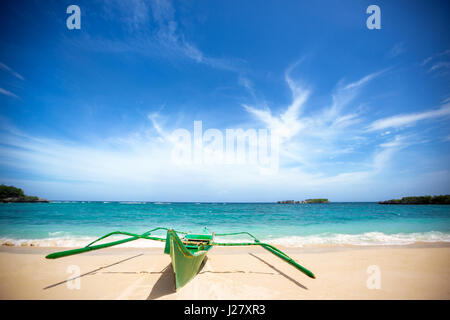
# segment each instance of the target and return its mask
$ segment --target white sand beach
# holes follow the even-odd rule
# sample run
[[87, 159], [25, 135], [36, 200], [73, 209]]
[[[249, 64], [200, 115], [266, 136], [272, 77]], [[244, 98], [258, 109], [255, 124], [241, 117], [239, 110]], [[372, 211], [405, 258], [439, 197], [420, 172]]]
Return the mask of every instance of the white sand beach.
[[[291, 266], [261, 248], [215, 248], [209, 253], [206, 263], [196, 278], [175, 293], [174, 279], [169, 256], [163, 254], [161, 248], [111, 248], [54, 260], [46, 260], [44, 256], [58, 248], [0, 247], [0, 299], [450, 299], [450, 246], [442, 244], [389, 247], [323, 248], [282, 248], [297, 261], [314, 272], [317, 278], [313, 279], [307, 277]], [[367, 282], [370, 276], [368, 266], [376, 266], [380, 272], [380, 289], [368, 289]], [[72, 281], [78, 270], [81, 275]]]

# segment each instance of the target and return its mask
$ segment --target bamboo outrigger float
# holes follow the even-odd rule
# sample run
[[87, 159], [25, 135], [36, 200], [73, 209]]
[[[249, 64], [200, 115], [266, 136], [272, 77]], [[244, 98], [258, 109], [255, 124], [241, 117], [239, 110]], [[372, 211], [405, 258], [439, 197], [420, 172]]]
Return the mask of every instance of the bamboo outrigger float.
[[[175, 285], [176, 289], [181, 288], [196, 276], [208, 251], [214, 246], [249, 246], [258, 245], [290, 264], [303, 273], [311, 278], [315, 278], [313, 273], [296, 262], [286, 254], [272, 245], [260, 242], [258, 239], [248, 232], [227, 233], [219, 234], [210, 233], [200, 234], [191, 234], [162, 227], [158, 227], [148, 231], [140, 235], [132, 233], [117, 231], [109, 233], [101, 237], [82, 248], [52, 253], [46, 256], [47, 259], [54, 259], [113, 246], [140, 239], [145, 239], [165, 242], [164, 253], [170, 254], [173, 269], [175, 276]], [[254, 242], [242, 243], [226, 243], [214, 242], [214, 236], [229, 236], [232, 235], [246, 235], [251, 237]], [[111, 242], [99, 244], [94, 244], [112, 235], [126, 235], [128, 238]], [[156, 237], [151, 234], [159, 230], [167, 230], [166, 238]], [[182, 239], [177, 234], [184, 235]]]

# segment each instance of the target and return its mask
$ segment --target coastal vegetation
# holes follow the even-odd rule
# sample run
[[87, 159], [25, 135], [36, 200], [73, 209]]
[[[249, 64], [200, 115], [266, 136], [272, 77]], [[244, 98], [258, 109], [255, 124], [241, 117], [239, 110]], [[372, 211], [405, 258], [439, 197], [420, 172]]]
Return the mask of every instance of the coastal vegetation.
[[327, 203], [331, 203], [327, 200], [329, 199], [322, 198], [319, 198], [315, 199], [308, 199], [301, 201], [289, 200], [277, 201], [278, 204], [310, 204]]
[[416, 196], [404, 197], [401, 199], [395, 199], [384, 201], [377, 202], [380, 204], [450, 204], [450, 195], [438, 195], [436, 196]]
[[22, 189], [14, 187], [15, 186], [8, 186], [4, 184], [0, 185], [0, 202], [49, 202], [48, 200], [40, 198], [35, 196], [31, 196], [25, 195], [24, 191]]

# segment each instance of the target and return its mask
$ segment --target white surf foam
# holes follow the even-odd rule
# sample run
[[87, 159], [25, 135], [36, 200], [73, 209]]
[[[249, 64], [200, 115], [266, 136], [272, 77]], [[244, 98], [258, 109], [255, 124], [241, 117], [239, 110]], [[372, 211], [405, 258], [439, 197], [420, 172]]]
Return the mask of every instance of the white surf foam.
[[[435, 231], [420, 233], [408, 233], [386, 234], [379, 232], [371, 232], [360, 234], [324, 234], [305, 236], [290, 236], [274, 238], [261, 238], [260, 240], [271, 244], [292, 247], [327, 246], [344, 246], [348, 245], [363, 246], [386, 245], [407, 245], [422, 242], [428, 243], [441, 242], [450, 242], [450, 234]], [[76, 237], [70, 236], [58, 237], [59, 232], [51, 233], [51, 237], [43, 239], [22, 239], [0, 238], [0, 245], [11, 246], [26, 246], [49, 247], [83, 247], [97, 238], [91, 237]], [[140, 239], [119, 245], [118, 247], [146, 248], [159, 247], [164, 247], [163, 242]], [[217, 237], [214, 241], [219, 242], [239, 243], [237, 242], [253, 242], [253, 240], [248, 238], [238, 238]], [[102, 243], [124, 239], [123, 237], [111, 237], [98, 243]]]
[[[7, 246], [24, 246], [47, 247], [83, 247], [98, 238], [88, 237], [79, 237], [75, 238], [61, 237], [51, 237], [53, 238], [37, 239], [22, 239], [0, 238], [0, 245]], [[164, 242], [146, 240], [144, 239], [140, 239], [138, 240], [114, 246], [117, 247], [149, 248], [155, 247], [156, 248], [160, 247], [164, 247]], [[99, 244], [118, 240], [125, 239], [122, 237], [111, 237], [95, 244]]]
[[291, 236], [273, 239], [268, 241], [274, 244], [276, 244], [293, 247], [299, 247], [319, 245], [341, 246], [350, 245], [361, 246], [384, 245], [407, 245], [422, 242], [450, 242], [450, 234], [434, 231], [429, 232], [419, 233], [409, 233], [387, 234], [379, 232], [369, 232], [361, 234], [326, 234], [306, 236]]

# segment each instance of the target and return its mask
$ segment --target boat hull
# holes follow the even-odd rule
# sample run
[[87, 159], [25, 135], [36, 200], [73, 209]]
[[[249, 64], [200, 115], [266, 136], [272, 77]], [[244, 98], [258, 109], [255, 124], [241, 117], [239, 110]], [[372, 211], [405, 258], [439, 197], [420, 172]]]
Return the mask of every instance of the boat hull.
[[[175, 288], [177, 290], [185, 285], [197, 275], [206, 256], [211, 247], [210, 245], [192, 246], [183, 244], [183, 242], [173, 230], [168, 230], [167, 235], [165, 253], [170, 254], [175, 280]], [[195, 240], [195, 235], [191, 235], [190, 240]]]

